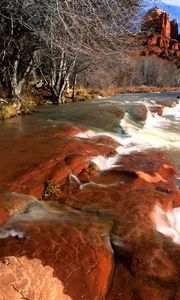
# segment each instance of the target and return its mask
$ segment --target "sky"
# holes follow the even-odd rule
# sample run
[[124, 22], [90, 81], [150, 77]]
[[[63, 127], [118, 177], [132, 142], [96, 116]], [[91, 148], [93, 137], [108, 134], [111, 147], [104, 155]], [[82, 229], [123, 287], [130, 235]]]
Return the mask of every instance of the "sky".
[[171, 15], [171, 20], [175, 18], [178, 18], [179, 24], [179, 33], [180, 31], [180, 0], [163, 0], [159, 1], [153, 1], [156, 2], [156, 6], [157, 6], [164, 10]]

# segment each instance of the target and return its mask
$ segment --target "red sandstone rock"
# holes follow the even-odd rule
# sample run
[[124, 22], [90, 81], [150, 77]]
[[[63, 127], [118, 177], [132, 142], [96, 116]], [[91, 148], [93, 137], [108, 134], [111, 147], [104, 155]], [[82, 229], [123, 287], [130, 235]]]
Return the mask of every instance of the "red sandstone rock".
[[179, 50], [179, 43], [175, 40], [176, 41], [171, 41], [170, 44], [170, 49], [174, 52], [177, 50]]
[[116, 140], [109, 136], [105, 135], [98, 135], [100, 136], [93, 137], [91, 140], [99, 144], [104, 145], [108, 145], [112, 147], [112, 149], [114, 149], [119, 146], [119, 144]]
[[149, 109], [152, 113], [156, 113], [160, 116], [162, 116], [164, 107], [159, 105], [155, 106], [152, 106], [148, 107]]
[[170, 18], [169, 14], [168, 14], [164, 12], [163, 12], [160, 18], [161, 26], [162, 26], [161, 33], [163, 35], [168, 38], [171, 38], [171, 31]]
[[170, 22], [171, 28], [171, 38], [177, 40], [178, 40], [178, 19], [177, 18], [175, 19]]
[[149, 46], [156, 46], [157, 44], [157, 35], [153, 34], [154, 35], [151, 35], [147, 43]]
[[11, 237], [4, 239], [0, 246], [0, 298], [13, 300], [18, 299], [43, 300], [80, 300], [78, 299], [99, 300], [104, 299], [108, 290], [113, 269], [112, 254], [110, 246], [94, 231], [92, 236], [86, 232], [86, 234], [68, 224], [64, 226], [61, 222], [45, 221], [47, 222], [25, 223], [20, 223], [15, 230], [21, 230], [25, 235], [25, 239], [11, 238]]
[[1, 225], [6, 222], [6, 221], [10, 219], [11, 216], [10, 215], [4, 208], [0, 207], [0, 225]]
[[134, 105], [129, 106], [127, 112], [128, 110], [128, 112], [132, 118], [136, 121], [144, 121], [146, 120], [148, 111], [146, 106], [142, 104], [136, 104], [138, 105], [132, 104]]
[[168, 38], [172, 37], [171, 36], [171, 31], [170, 18], [169, 14], [165, 13], [165, 12], [158, 8], [154, 8], [150, 10], [149, 10], [147, 14], [144, 19], [142, 28], [144, 29], [142, 30], [152, 29], [152, 31], [162, 35]]
[[[36, 197], [41, 197], [43, 193], [47, 180], [51, 180], [57, 183], [66, 179], [71, 173], [75, 173], [76, 175], [82, 171], [82, 169], [87, 167], [90, 157], [98, 155], [111, 155], [117, 146], [117, 142], [108, 137], [105, 138], [99, 137], [99, 143], [96, 143], [96, 139], [91, 141], [85, 140], [81, 140], [75, 137], [71, 136], [72, 132], [75, 133], [80, 132], [80, 129], [70, 126], [70, 133], [68, 130], [69, 126], [65, 125], [63, 129], [65, 133], [63, 137], [63, 130], [59, 131], [57, 127], [53, 134], [49, 133], [51, 138], [44, 138], [44, 142], [37, 154], [35, 140], [28, 141], [26, 153], [23, 154], [20, 159], [23, 163], [14, 161], [15, 169], [13, 169], [13, 165], [9, 176], [7, 176], [9, 184], [8, 189], [6, 186], [6, 190], [20, 192], [26, 194], [34, 195]], [[22, 145], [25, 147], [25, 139], [23, 142], [14, 147], [14, 152], [17, 154]], [[6, 173], [9, 169], [5, 168], [5, 173], [0, 175], [2, 182], [6, 180]], [[18, 165], [18, 171], [22, 164], [22, 167], [18, 174], [14, 176], [13, 170], [15, 173]], [[32, 165], [31, 162], [34, 158], [34, 162]], [[6, 164], [6, 160], [4, 160], [3, 164]], [[27, 170], [26, 164], [28, 164], [28, 168]], [[35, 155], [31, 154], [35, 152]]]
[[[180, 262], [180, 246], [174, 243], [171, 239], [156, 231], [156, 225], [153, 218], [154, 208], [158, 203], [166, 212], [176, 206], [180, 206], [180, 194], [174, 183], [175, 169], [169, 161], [166, 155], [159, 151], [151, 150], [143, 153], [135, 152], [128, 155], [120, 156], [116, 167], [110, 170], [101, 172], [90, 164], [92, 156], [99, 155], [109, 155], [117, 143], [103, 137], [85, 141], [70, 136], [64, 138], [62, 132], [53, 129], [53, 135], [51, 139], [44, 138], [41, 151], [44, 156], [40, 157], [36, 153], [34, 157], [37, 165], [28, 169], [29, 152], [24, 152], [24, 159], [21, 163], [22, 169], [18, 178], [11, 178], [9, 189], [16, 189], [20, 192], [24, 191], [25, 184], [30, 192], [42, 196], [45, 180], [50, 178], [59, 184], [61, 194], [53, 197], [57, 204], [53, 204], [47, 201], [50, 207], [45, 214], [42, 210], [36, 210], [37, 221], [30, 213], [30, 219], [19, 221], [12, 226], [8, 225], [5, 229], [11, 228], [24, 234], [22, 238], [10, 237], [1, 240], [0, 247], [0, 296], [13, 300], [23, 298], [33, 300], [44, 299], [49, 300], [58, 299], [75, 300], [84, 299], [91, 300], [108, 298], [107, 300], [123, 299], [154, 300], [178, 299], [179, 294]], [[74, 188], [75, 182], [67, 178], [71, 171], [77, 175], [81, 182], [85, 184], [80, 190], [79, 185]], [[1, 222], [9, 221], [9, 216], [2, 208], [0, 212]], [[114, 270], [113, 255], [109, 242], [109, 236], [115, 252], [115, 273]], [[26, 147], [32, 151], [33, 147], [32, 141], [27, 143]], [[16, 172], [12, 166], [11, 177]], [[54, 150], [56, 155], [51, 156]], [[44, 155], [43, 151], [49, 151]], [[61, 135], [58, 140], [57, 134]]]
[[175, 61], [178, 67], [178, 60], [180, 55], [179, 50], [180, 48], [178, 40], [178, 24], [177, 19], [170, 22], [170, 15], [161, 10], [157, 8], [153, 8], [153, 9], [149, 11], [145, 17], [142, 25], [142, 29], [147, 33], [147, 41], [145, 41], [146, 49], [142, 51], [142, 56], [155, 55], [159, 56], [162, 58], [169, 59]]
[[172, 294], [166, 286], [156, 285], [156, 284], [153, 280], [149, 279], [147, 281], [141, 282], [141, 281], [138, 277], [134, 277], [127, 269], [123, 263], [121, 259], [116, 261], [116, 266], [114, 275], [114, 279], [111, 288], [107, 297], [107, 300], [119, 300], [123, 299], [126, 300], [131, 300], [134, 298], [140, 300], [169, 300]]

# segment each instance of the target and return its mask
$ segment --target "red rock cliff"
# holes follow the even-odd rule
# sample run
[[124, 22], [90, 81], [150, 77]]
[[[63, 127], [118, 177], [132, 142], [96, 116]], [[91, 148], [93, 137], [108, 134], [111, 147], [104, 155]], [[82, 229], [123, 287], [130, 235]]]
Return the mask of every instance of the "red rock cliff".
[[171, 26], [171, 38], [174, 39], [178, 40], [178, 19], [176, 18], [177, 19], [172, 20], [170, 24]]
[[178, 21], [177, 19], [170, 21], [170, 15], [158, 8], [153, 8], [147, 13], [145, 17], [142, 25], [142, 29], [145, 33], [146, 36], [144, 45], [144, 49], [142, 53], [144, 55], [152, 55], [154, 54], [167, 59], [174, 61], [178, 64], [180, 57], [180, 44], [178, 41]]

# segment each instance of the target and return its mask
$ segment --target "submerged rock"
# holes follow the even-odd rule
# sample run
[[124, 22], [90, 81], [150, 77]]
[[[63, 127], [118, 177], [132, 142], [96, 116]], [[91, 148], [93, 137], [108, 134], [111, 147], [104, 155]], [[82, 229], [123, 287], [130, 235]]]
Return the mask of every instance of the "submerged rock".
[[158, 114], [160, 116], [164, 115], [163, 114], [163, 111], [164, 107], [160, 105], [153, 105], [155, 106], [150, 106], [148, 107], [150, 111], [150, 112]]
[[146, 106], [142, 104], [133, 105], [135, 104], [132, 105], [128, 107], [128, 111], [127, 111], [134, 121], [138, 121], [137, 122], [141, 121], [145, 121], [146, 120], [148, 111]]
[[0, 223], [1, 225], [6, 222], [13, 216], [21, 214], [23, 214], [26, 210], [29, 204], [36, 202], [37, 202], [37, 199], [35, 197], [17, 193], [14, 192], [10, 193], [12, 192], [0, 195]]

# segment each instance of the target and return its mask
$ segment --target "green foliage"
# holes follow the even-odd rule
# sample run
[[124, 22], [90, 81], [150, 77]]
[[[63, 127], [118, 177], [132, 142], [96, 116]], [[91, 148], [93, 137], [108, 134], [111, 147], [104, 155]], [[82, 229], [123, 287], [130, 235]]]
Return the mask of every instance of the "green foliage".
[[5, 103], [7, 104], [1, 104], [0, 107], [0, 120], [4, 120], [15, 116], [17, 115], [16, 108], [12, 105], [14, 104]]
[[60, 188], [58, 184], [53, 181], [49, 180], [46, 182], [44, 194], [45, 195], [42, 197], [46, 199], [52, 197], [50, 196], [54, 196], [60, 193]]

